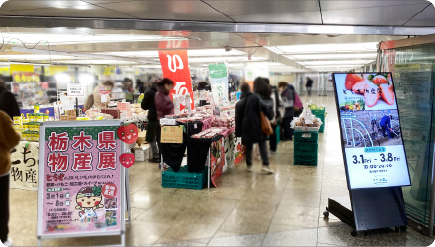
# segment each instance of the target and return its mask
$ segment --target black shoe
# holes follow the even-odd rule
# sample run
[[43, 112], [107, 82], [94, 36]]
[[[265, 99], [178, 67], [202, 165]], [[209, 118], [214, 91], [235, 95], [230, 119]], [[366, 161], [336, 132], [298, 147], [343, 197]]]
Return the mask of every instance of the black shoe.
[[160, 158], [152, 158], [147, 160], [150, 162], [153, 163], [160, 163]]

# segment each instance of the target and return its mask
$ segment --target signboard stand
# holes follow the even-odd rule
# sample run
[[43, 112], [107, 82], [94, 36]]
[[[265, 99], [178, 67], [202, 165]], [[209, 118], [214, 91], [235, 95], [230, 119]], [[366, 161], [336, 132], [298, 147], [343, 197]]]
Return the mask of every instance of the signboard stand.
[[125, 246], [125, 208], [127, 201], [128, 188], [124, 185], [129, 182], [126, 178], [126, 169], [119, 163], [119, 157], [126, 148], [126, 144], [116, 137], [116, 131], [121, 124], [120, 120], [108, 120], [106, 121], [80, 121], [44, 122], [40, 128], [39, 176], [38, 197], [37, 243], [40, 247], [42, 240], [51, 239], [82, 237], [121, 236], [121, 246]]
[[411, 186], [407, 161], [401, 132], [399, 112], [391, 73], [333, 73], [333, 78], [336, 98], [337, 114], [340, 125], [340, 137], [349, 193], [349, 197], [329, 198], [327, 210], [323, 213], [326, 218], [331, 213], [353, 228], [352, 236], [357, 236], [358, 231], [363, 231], [366, 236], [368, 230], [395, 227], [395, 232], [406, 231], [407, 219], [401, 186]]
[[353, 190], [349, 190], [350, 198], [346, 197], [328, 198], [328, 206], [323, 216], [328, 217], [329, 213], [330, 212], [342, 221], [355, 229], [351, 233], [352, 236], [357, 236], [357, 231], [364, 231], [364, 235], [367, 235], [367, 230], [383, 228], [394, 227], [396, 232], [399, 232], [399, 229], [403, 231], [407, 230], [407, 219], [401, 187], [391, 187], [387, 188], [376, 188]]

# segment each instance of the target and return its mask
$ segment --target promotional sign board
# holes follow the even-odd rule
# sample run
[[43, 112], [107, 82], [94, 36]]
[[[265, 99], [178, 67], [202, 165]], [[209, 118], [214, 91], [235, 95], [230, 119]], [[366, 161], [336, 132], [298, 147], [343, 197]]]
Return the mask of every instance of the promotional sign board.
[[56, 238], [105, 235], [121, 235], [124, 230], [124, 198], [125, 172], [119, 161], [121, 153], [121, 142], [116, 133], [121, 121], [75, 122], [66, 122], [44, 122], [40, 128], [39, 176], [38, 201], [38, 213], [37, 236], [43, 238]]
[[85, 90], [84, 85], [76, 84], [67, 84], [67, 95], [71, 97], [84, 97], [85, 95]]
[[39, 150], [39, 144], [31, 142], [20, 142], [11, 152], [11, 163], [12, 165], [10, 175], [11, 179], [10, 184], [12, 188], [22, 189], [29, 190], [37, 190], [38, 186], [38, 172], [39, 156], [38, 158]]
[[215, 106], [219, 108], [219, 107], [223, 102], [224, 101], [228, 99], [228, 78], [227, 67], [225, 63], [221, 63], [217, 64], [210, 64], [209, 67], [210, 74], [210, 78], [212, 89], [213, 98]]
[[404, 147], [395, 91], [391, 73], [367, 73], [359, 74], [333, 73], [333, 77], [336, 94], [337, 111], [340, 119], [341, 136], [343, 153], [349, 189], [374, 188], [400, 186], [410, 186], [410, 179]]

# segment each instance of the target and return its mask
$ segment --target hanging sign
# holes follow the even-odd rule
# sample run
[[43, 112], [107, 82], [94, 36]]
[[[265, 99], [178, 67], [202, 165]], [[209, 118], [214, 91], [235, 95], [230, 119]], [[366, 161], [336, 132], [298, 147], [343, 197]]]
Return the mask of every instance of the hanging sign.
[[[190, 70], [188, 60], [187, 50], [159, 50], [159, 56], [164, 78], [168, 78], [175, 82], [174, 87], [170, 93], [172, 99], [174, 95], [184, 95], [188, 93], [190, 94], [190, 99], [191, 109], [194, 109], [193, 88], [192, 86]], [[179, 40], [175, 41], [159, 41], [159, 48], [166, 49], [174, 49], [187, 48], [188, 44], [186, 40]], [[181, 106], [180, 110], [184, 110], [184, 106]], [[168, 32], [163, 32], [164, 34], [169, 35]]]
[[38, 237], [44, 238], [56, 238], [87, 236], [110, 235], [121, 235], [124, 230], [124, 171], [118, 160], [121, 153], [121, 141], [116, 136], [117, 129], [120, 125], [120, 121], [81, 122], [44, 122], [40, 128], [40, 152], [38, 200]]
[[84, 97], [85, 95], [85, 89], [84, 85], [76, 84], [67, 84], [67, 95], [73, 97]]
[[336, 74], [332, 75], [334, 81], [338, 114], [340, 121], [342, 145], [349, 189], [371, 188], [401, 186], [410, 186], [410, 179], [406, 157], [403, 144], [401, 127], [395, 92], [391, 73]]
[[131, 145], [131, 144], [135, 143], [138, 138], [138, 129], [136, 125], [131, 123], [123, 126], [120, 126], [117, 130], [117, 134], [120, 139], [127, 144]]
[[[223, 105], [223, 101], [229, 100], [228, 99], [228, 78], [227, 67], [225, 63], [221, 63], [217, 64], [210, 64], [209, 67], [210, 74], [210, 78], [212, 89], [213, 101], [214, 99], [215, 106], [219, 108], [222, 103]], [[220, 112], [219, 110], [216, 112]]]

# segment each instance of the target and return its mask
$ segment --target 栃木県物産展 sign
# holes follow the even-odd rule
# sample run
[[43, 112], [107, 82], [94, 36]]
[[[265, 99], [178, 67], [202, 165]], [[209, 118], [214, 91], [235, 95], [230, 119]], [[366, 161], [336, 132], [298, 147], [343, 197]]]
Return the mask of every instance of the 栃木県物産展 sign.
[[119, 158], [121, 154], [121, 142], [116, 133], [121, 121], [99, 121], [97, 122], [88, 122], [48, 122], [41, 125], [40, 132], [40, 158], [38, 201], [38, 236], [47, 237], [95, 236], [100, 235], [120, 235], [124, 225], [123, 216], [123, 168], [119, 162]]
[[333, 77], [336, 93], [336, 100], [341, 130], [342, 145], [349, 189], [371, 188], [401, 186], [410, 186], [410, 179], [403, 141], [397, 104], [393, 81], [391, 73], [334, 73]]

